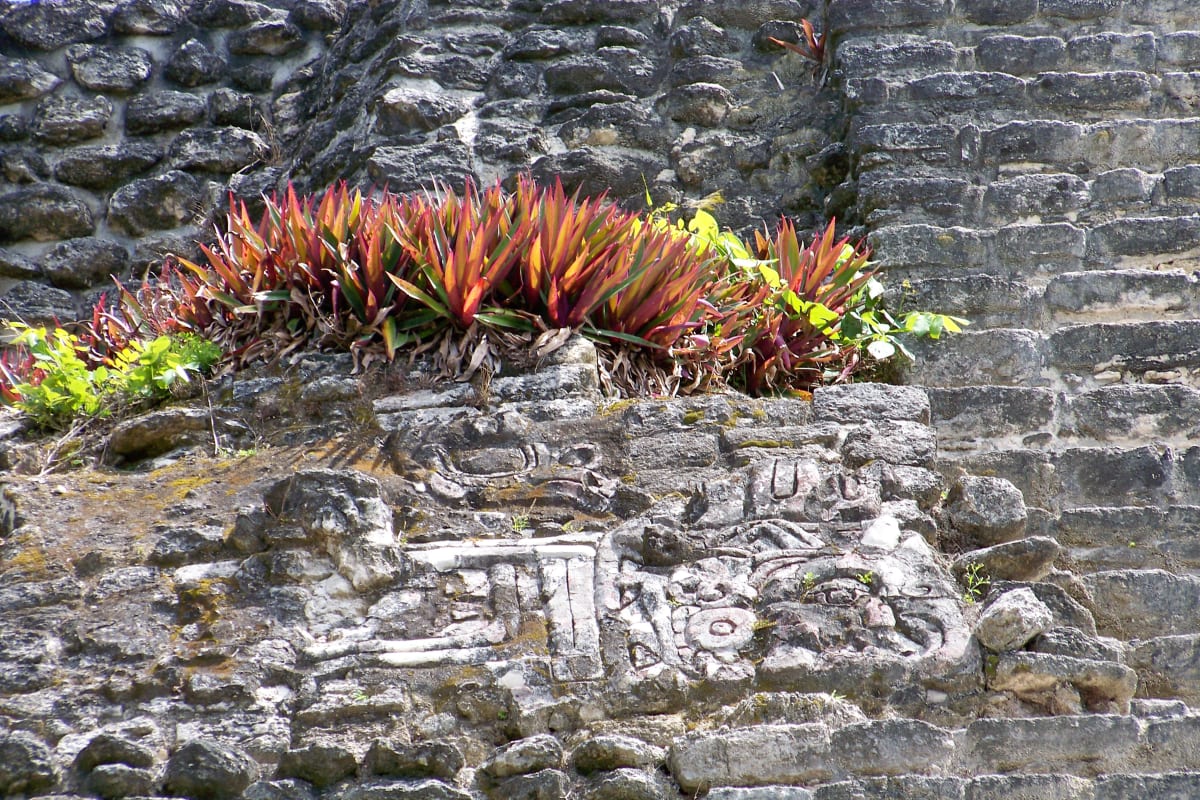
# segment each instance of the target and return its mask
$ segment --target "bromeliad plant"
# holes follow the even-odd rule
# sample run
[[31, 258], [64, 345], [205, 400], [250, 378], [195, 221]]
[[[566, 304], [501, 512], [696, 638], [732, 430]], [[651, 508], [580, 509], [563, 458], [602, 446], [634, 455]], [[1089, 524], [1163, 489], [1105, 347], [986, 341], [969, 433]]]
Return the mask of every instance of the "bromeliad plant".
[[[544, 351], [577, 330], [596, 341], [611, 389], [628, 394], [688, 392], [728, 384], [755, 394], [809, 389], [817, 383], [843, 381], [879, 361], [906, 354], [898, 337], [905, 333], [936, 338], [966, 322], [929, 312], [889, 315], [866, 248], [836, 236], [833, 222], [806, 245], [786, 219], [773, 234], [763, 230], [749, 244], [721, 226], [705, 208], [685, 222], [672, 220], [667, 206], [638, 215], [605, 200], [569, 195], [559, 183], [545, 189], [523, 177], [512, 192], [494, 187], [414, 196], [366, 196], [341, 184], [316, 197], [301, 197], [291, 189], [268, 202], [257, 224], [243, 203], [231, 202], [226, 226], [198, 263], [178, 258], [136, 289], [121, 286], [117, 305], [99, 304], [78, 340], [60, 332], [25, 334], [26, 353], [0, 359], [0, 392], [8, 402], [29, 397], [45, 380], [45, 358], [51, 358], [80, 394], [91, 396], [113, 370], [130, 375], [163, 353], [160, 342], [194, 334], [216, 343], [228, 369], [309, 346], [348, 348], [360, 364], [406, 352], [432, 354], [446, 374], [461, 378], [515, 348]], [[148, 386], [167, 373], [156, 363], [139, 383]], [[89, 401], [81, 401], [72, 412], [94, 413]]]

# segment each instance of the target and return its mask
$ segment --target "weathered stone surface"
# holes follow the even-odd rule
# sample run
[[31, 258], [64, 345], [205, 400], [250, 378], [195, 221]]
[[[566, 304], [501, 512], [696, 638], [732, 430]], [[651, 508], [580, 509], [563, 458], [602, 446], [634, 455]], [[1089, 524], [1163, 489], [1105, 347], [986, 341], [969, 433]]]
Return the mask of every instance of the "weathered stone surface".
[[386, 185], [398, 192], [410, 192], [433, 188], [438, 183], [446, 184], [458, 191], [462, 191], [467, 181], [479, 182], [469, 150], [461, 141], [452, 140], [423, 145], [378, 147], [367, 161], [367, 174], [379, 185]]
[[6, 315], [26, 321], [31, 324], [44, 324], [59, 323], [76, 319], [78, 315], [78, 305], [74, 297], [66, 291], [50, 287], [38, 282], [27, 280], [21, 280], [0, 296], [0, 307]]
[[389, 135], [421, 131], [430, 131], [451, 123], [465, 115], [470, 110], [471, 101], [464, 97], [449, 95], [444, 91], [416, 88], [402, 87], [389, 90], [380, 99], [377, 112], [378, 119], [377, 130], [381, 133]]
[[621, 768], [592, 777], [584, 796], [588, 800], [665, 800], [675, 791], [668, 782], [657, 775], [640, 770]]
[[29, 239], [44, 241], [85, 236], [92, 233], [94, 224], [91, 210], [81, 197], [67, 188], [50, 184], [32, 184], [0, 195], [0, 242], [9, 242]]
[[202, 42], [196, 39], [190, 39], [185, 42], [172, 54], [167, 63], [164, 72], [166, 78], [184, 87], [195, 87], [212, 83], [224, 76], [227, 66], [225, 60], [213, 52]]
[[135, 89], [150, 77], [153, 66], [153, 59], [148, 51], [135, 47], [113, 47], [89, 45], [75, 45], [67, 49], [67, 60], [76, 81], [83, 86], [96, 92], [127, 93]]
[[975, 634], [982, 645], [996, 652], [1004, 652], [1021, 648], [1032, 639], [1050, 627], [1053, 622], [1051, 611], [1028, 589], [1018, 589], [1001, 595], [985, 609], [976, 625]]
[[64, 45], [94, 40], [104, 35], [106, 31], [106, 9], [102, 4], [42, 3], [15, 4], [0, 19], [0, 29], [23, 46], [41, 50], [54, 50]]
[[294, 51], [303, 46], [303, 35], [299, 28], [287, 21], [275, 19], [256, 22], [249, 27], [232, 34], [228, 41], [229, 52], [235, 54], [281, 56]]
[[430, 742], [408, 745], [376, 739], [363, 760], [363, 768], [369, 774], [406, 778], [416, 778], [433, 777], [452, 782], [464, 765], [463, 755], [454, 745], [440, 742]]
[[173, 33], [184, 18], [184, 12], [179, 0], [127, 0], [114, 11], [111, 22], [113, 28], [117, 33], [139, 35], [164, 35]]
[[109, 188], [147, 170], [159, 161], [163, 154], [161, 148], [153, 144], [144, 142], [132, 142], [113, 145], [96, 145], [73, 148], [65, 153], [55, 166], [55, 177], [64, 183], [91, 189], [102, 189]]
[[10, 250], [0, 249], [0, 278], [25, 279], [36, 278], [42, 274], [42, 269], [38, 263]]
[[258, 134], [241, 128], [226, 127], [224, 128], [187, 130], [179, 134], [171, 144], [167, 158], [174, 169], [227, 173], [231, 173], [265, 159], [269, 153], [269, 147]]
[[125, 131], [130, 134], [151, 134], [188, 126], [202, 119], [205, 112], [205, 105], [202, 99], [190, 93], [166, 90], [137, 95], [128, 102], [125, 113]]
[[62, 78], [42, 68], [36, 61], [19, 59], [0, 58], [0, 105], [39, 97], [53, 90], [62, 83]]
[[1107, 634], [1129, 639], [1140, 638], [1139, 632], [1152, 630], [1161, 635], [1200, 633], [1200, 622], [1186, 610], [1193, 603], [1200, 586], [1200, 578], [1188, 575], [1174, 575], [1163, 570], [1114, 570], [1083, 575], [1081, 580], [1096, 601], [1094, 610], [1098, 627]]
[[556, 769], [561, 766], [563, 755], [561, 744], [552, 735], [542, 735], [519, 740], [502, 748], [492, 755], [480, 768], [495, 780], [547, 769]]
[[765, 725], [752, 728], [690, 734], [673, 742], [668, 758], [668, 764], [673, 776], [685, 792], [694, 792], [703, 787], [766, 785], [778, 783], [799, 783], [827, 780], [833, 773], [829, 728], [821, 724], [799, 725]]
[[577, 771], [585, 774], [599, 771], [626, 768], [654, 768], [663, 763], [666, 755], [665, 750], [632, 737], [615, 734], [596, 736], [577, 746], [571, 753], [571, 760]]
[[43, 262], [43, 270], [56, 287], [70, 289], [83, 289], [108, 281], [110, 276], [121, 276], [126, 272], [129, 262], [129, 253], [123, 245], [113, 241], [97, 237], [84, 237], [61, 242], [48, 253]]
[[[997, 690], [1010, 691], [1025, 700], [1046, 706], [1053, 713], [1080, 713], [1085, 710], [1106, 713], [1128, 714], [1132, 696], [1138, 685], [1137, 674], [1131, 668], [1115, 663], [1039, 653], [1011, 652], [1002, 654], [988, 677], [988, 687]], [[1064, 697], [1063, 688], [1075, 690], [1068, 697]]]
[[211, 421], [207, 413], [199, 409], [167, 408], [152, 412], [145, 416], [129, 420], [118, 425], [112, 432], [109, 439], [109, 452], [116, 461], [132, 461], [160, 455], [182, 445], [199, 442], [212, 435]]
[[950, 731], [916, 720], [874, 720], [847, 725], [833, 732], [830, 741], [831, 750], [844, 773], [871, 776], [926, 774], [937, 774], [947, 770], [951, 765], [955, 752], [954, 738]]
[[930, 418], [930, 400], [926, 391], [919, 388], [867, 383], [856, 383], [832, 386], [820, 387], [814, 391], [813, 406], [815, 419], [819, 421], [830, 421], [847, 424], [880, 419], [917, 422], [928, 425]]
[[[1107, 773], [1125, 769], [1135, 754], [1139, 743], [1139, 728], [1135, 718], [1124, 716], [1102, 715], [1085, 715], [1019, 719], [978, 720], [967, 727], [963, 741], [965, 762], [984, 772], [1055, 772], [1084, 776]], [[1096, 748], [1096, 742], [1106, 743], [1102, 751]]]
[[300, 778], [320, 789], [327, 787], [355, 773], [357, 765], [354, 753], [341, 746], [334, 744], [314, 744], [306, 747], [289, 750], [282, 755], [276, 775], [281, 778]]
[[952, 528], [965, 536], [968, 541], [984, 546], [988, 546], [1014, 540], [1020, 537], [1026, 528], [1027, 512], [1021, 491], [1006, 479], [997, 477], [966, 475], [959, 479], [951, 488], [944, 511], [947, 521]]
[[998, 580], [1021, 581], [1037, 581], [1046, 576], [1062, 549], [1056, 541], [1048, 537], [1029, 537], [964, 553], [954, 560], [954, 573], [961, 578], [972, 564], [980, 564], [984, 576]]
[[1102, 777], [1095, 782], [1095, 800], [1132, 800], [1145, 797], [1170, 797], [1185, 798], [1193, 795], [1200, 790], [1200, 777], [1194, 773], [1178, 773], [1162, 775], [1117, 775]]
[[149, 796], [156, 790], [157, 777], [154, 771], [130, 766], [118, 763], [99, 765], [88, 774], [84, 782], [89, 791], [106, 800], [114, 800], [118, 798]]
[[55, 94], [39, 102], [33, 114], [32, 132], [35, 138], [49, 144], [65, 144], [95, 138], [102, 135], [107, 126], [113, 110], [112, 103], [103, 96], [87, 99], [77, 99]]
[[15, 731], [0, 735], [0, 791], [7, 795], [18, 796], [43, 794], [56, 783], [58, 775], [48, 749], [42, 742], [27, 733]]
[[195, 219], [200, 211], [203, 195], [200, 181], [186, 172], [173, 170], [159, 176], [135, 181], [114, 192], [108, 203], [108, 222], [114, 229], [133, 235], [140, 235], [155, 230], [178, 227]]
[[198, 800], [224, 800], [238, 797], [259, 775], [259, 768], [255, 761], [239, 749], [223, 745], [209, 739], [194, 739], [185, 743], [173, 753], [167, 764], [164, 780], [164, 788], [177, 796]]

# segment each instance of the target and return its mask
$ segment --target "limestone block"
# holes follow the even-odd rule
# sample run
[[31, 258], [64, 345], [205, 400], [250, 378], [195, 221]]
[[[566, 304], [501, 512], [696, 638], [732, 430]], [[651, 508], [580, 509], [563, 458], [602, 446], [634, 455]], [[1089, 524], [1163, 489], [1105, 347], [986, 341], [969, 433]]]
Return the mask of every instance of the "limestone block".
[[96, 145], [77, 147], [66, 151], [55, 166], [55, 177], [64, 183], [91, 189], [108, 189], [146, 171], [162, 159], [163, 151], [155, 144], [135, 141], [109, 145]]
[[122, 94], [130, 92], [149, 79], [153, 66], [153, 58], [147, 50], [135, 47], [117, 47], [86, 45], [75, 45], [67, 49], [67, 61], [77, 82], [92, 91]]
[[39, 102], [34, 111], [32, 129], [35, 139], [49, 144], [62, 145], [102, 136], [112, 114], [112, 102], [102, 95], [91, 98], [73, 98], [61, 95], [52, 95]]
[[101, 4], [85, 3], [29, 3], [14, 5], [0, 19], [0, 29], [21, 45], [39, 50], [50, 51], [71, 43], [91, 41], [101, 37], [106, 33], [107, 26], [106, 13], [111, 8]]
[[1050, 610], [1029, 589], [1018, 589], [999, 596], [985, 609], [975, 627], [975, 635], [983, 646], [996, 652], [1003, 652], [1018, 649], [1051, 626], [1053, 617]]
[[981, 565], [983, 575], [993, 579], [1017, 581], [1037, 581], [1046, 576], [1062, 549], [1054, 539], [1047, 537], [1028, 537], [963, 553], [954, 560], [953, 571], [960, 580], [972, 564]]
[[829, 729], [824, 724], [799, 724], [795, 725], [763, 725], [751, 728], [695, 733], [676, 739], [671, 746], [668, 763], [671, 773], [685, 792], [694, 792], [703, 787], [768, 785], [782, 783], [803, 783], [826, 780], [833, 776], [834, 768]]
[[[1066, 44], [1063, 39], [1055, 36], [1028, 37], [1006, 34], [1000, 34], [983, 37], [976, 46], [976, 60], [983, 69], [1007, 72], [1016, 75], [1031, 75], [1058, 69], [1066, 57]], [[995, 0], [989, 0], [995, 6]]]
[[98, 237], [82, 237], [64, 241], [52, 248], [43, 261], [43, 270], [54, 286], [69, 289], [85, 289], [102, 283], [111, 285], [111, 276], [124, 276], [129, 264], [129, 254], [124, 245], [114, 241]]
[[[1086, 777], [1123, 771], [1129, 767], [1139, 748], [1140, 730], [1136, 719], [1128, 716], [1102, 715], [1084, 715], [1015, 719], [986, 719], [975, 721], [967, 727], [961, 744], [963, 766], [982, 772], [1056, 773]], [[1097, 748], [1096, 742], [1103, 742], [1105, 747]]]
[[127, 133], [136, 135], [157, 133], [162, 131], [185, 127], [201, 120], [205, 112], [205, 105], [203, 99], [192, 94], [170, 90], [162, 90], [137, 95], [128, 102], [125, 113], [125, 129]]
[[223, 745], [211, 739], [198, 738], [186, 742], [173, 753], [167, 764], [164, 780], [164, 788], [177, 796], [198, 800], [226, 800], [238, 797], [259, 776], [260, 768], [252, 758], [239, 748]]
[[0, 105], [39, 97], [54, 89], [62, 83], [62, 78], [42, 68], [35, 60], [0, 58]]
[[12, 242], [30, 239], [38, 241], [49, 241], [90, 235], [93, 231], [94, 224], [91, 210], [80, 194], [61, 186], [39, 183], [16, 189], [0, 194], [0, 242]]

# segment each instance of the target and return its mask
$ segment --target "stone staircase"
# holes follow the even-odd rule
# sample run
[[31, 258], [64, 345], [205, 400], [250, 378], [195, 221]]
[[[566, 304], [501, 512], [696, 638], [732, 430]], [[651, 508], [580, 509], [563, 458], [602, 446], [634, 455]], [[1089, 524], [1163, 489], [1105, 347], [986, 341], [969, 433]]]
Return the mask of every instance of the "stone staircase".
[[[1200, 519], [1200, 309], [1197, 276], [1200, 256], [1200, 20], [1191, 4], [1164, 0], [1129, 2], [1012, 2], [889, 2], [894, 28], [884, 33], [857, 18], [860, 3], [832, 1], [827, 8], [831, 35], [837, 37], [836, 70], [853, 113], [849, 143], [861, 217], [893, 287], [906, 280], [907, 304], [969, 317], [971, 332], [920, 348], [905, 381], [928, 387], [942, 472], [1001, 477], [1021, 490], [1029, 513], [1021, 536], [1049, 537], [1062, 548], [1047, 582], [1087, 609], [1100, 640], [1116, 648], [1103, 657], [1137, 671], [1132, 717], [1045, 717], [1021, 720], [981, 720], [960, 733], [956, 758], [984, 757], [988, 773], [1060, 772], [1077, 777], [993, 777], [937, 783], [911, 777], [903, 797], [1195, 797], [1200, 791], [1195, 774], [1133, 776], [1120, 773], [1196, 770], [1200, 759], [1176, 726], [1192, 726], [1192, 718], [1136, 720], [1200, 701], [1200, 548], [1194, 542]], [[815, 797], [883, 797], [897, 790], [864, 787]], [[1156, 763], [1130, 759], [1139, 726]], [[1067, 739], [1079, 742], [1075, 753], [1055, 751]]]

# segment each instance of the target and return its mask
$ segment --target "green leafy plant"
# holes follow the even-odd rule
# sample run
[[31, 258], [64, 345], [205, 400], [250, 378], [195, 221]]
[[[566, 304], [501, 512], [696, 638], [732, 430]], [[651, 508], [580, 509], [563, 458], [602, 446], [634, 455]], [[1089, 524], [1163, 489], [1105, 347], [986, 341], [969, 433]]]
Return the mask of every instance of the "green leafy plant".
[[979, 562], [972, 562], [967, 565], [963, 578], [966, 588], [962, 599], [966, 604], [971, 605], [979, 601], [986, 593], [991, 581], [987, 575], [985, 566]]
[[12, 334], [11, 345], [24, 355], [18, 362], [0, 364], [0, 384], [5, 402], [26, 413], [40, 427], [60, 430], [69, 427], [73, 419], [80, 416], [108, 416], [115, 408], [159, 400], [168, 396], [175, 387], [212, 368], [221, 357], [221, 349], [211, 342], [190, 334], [163, 335], [146, 342], [132, 339], [106, 359], [97, 363], [92, 357], [89, 339], [60, 328], [48, 329], [10, 321], [5, 327]]

